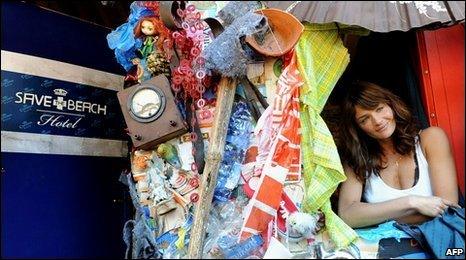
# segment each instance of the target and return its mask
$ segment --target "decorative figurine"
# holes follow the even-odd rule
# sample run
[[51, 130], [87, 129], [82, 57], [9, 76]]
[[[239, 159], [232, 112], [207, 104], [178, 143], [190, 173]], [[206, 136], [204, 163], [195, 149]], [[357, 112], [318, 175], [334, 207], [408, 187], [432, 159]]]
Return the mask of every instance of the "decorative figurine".
[[170, 35], [168, 29], [166, 29], [161, 21], [156, 17], [149, 16], [141, 18], [134, 28], [134, 34], [135, 38], [142, 38], [143, 42], [141, 49], [138, 50], [139, 56], [141, 59], [146, 58], [152, 53], [157, 50], [167, 52], [167, 46], [165, 41], [170, 39]]
[[157, 148], [157, 155], [173, 166], [177, 168], [181, 168], [181, 164], [178, 155], [178, 151], [177, 153], [176, 147], [168, 143], [161, 143]]
[[307, 239], [315, 238], [313, 237], [317, 234], [321, 227], [319, 225], [319, 214], [311, 214], [300, 212], [294, 212], [289, 214], [287, 218], [288, 225], [293, 229], [298, 232], [304, 237]]
[[128, 70], [128, 74], [125, 79], [125, 86], [128, 87], [149, 79], [160, 74], [164, 74], [166, 76], [170, 76], [170, 67], [169, 60], [171, 57], [172, 42], [170, 36], [170, 32], [158, 18], [154, 16], [141, 17], [134, 28], [134, 38], [143, 40], [140, 48], [136, 49], [136, 58], [131, 59], [132, 67]]

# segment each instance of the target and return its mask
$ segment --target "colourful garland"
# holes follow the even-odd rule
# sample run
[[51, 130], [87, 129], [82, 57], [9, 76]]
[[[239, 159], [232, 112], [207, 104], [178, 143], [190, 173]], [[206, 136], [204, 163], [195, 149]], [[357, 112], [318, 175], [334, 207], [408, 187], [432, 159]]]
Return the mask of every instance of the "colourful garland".
[[[172, 35], [180, 60], [179, 66], [172, 69], [172, 82], [171, 87], [175, 92], [177, 97], [181, 96], [186, 105], [187, 100], [192, 100], [190, 108], [192, 113], [191, 124], [192, 127], [197, 123], [195, 110], [196, 108], [201, 110], [200, 114], [202, 118], [206, 118], [213, 116], [209, 110], [205, 109], [206, 101], [203, 97], [204, 92], [211, 84], [211, 76], [206, 74], [205, 66], [205, 59], [201, 56], [206, 43], [210, 41], [206, 24], [201, 18], [201, 13], [197, 11], [194, 5], [189, 5], [183, 10], [178, 8], [177, 13], [182, 21], [182, 30], [173, 32]], [[198, 137], [192, 128], [191, 136], [192, 142], [196, 142]], [[198, 166], [194, 162], [191, 167], [192, 171], [197, 172]], [[193, 145], [193, 157], [197, 151]]]

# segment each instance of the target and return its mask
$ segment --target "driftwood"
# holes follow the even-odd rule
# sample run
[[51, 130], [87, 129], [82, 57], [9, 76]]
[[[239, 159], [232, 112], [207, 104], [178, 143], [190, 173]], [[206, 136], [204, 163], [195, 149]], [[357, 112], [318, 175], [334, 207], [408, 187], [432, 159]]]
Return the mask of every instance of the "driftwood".
[[217, 183], [217, 178], [223, 154], [230, 116], [236, 89], [237, 80], [232, 78], [222, 77], [217, 90], [217, 96], [215, 114], [214, 120], [210, 136], [208, 151], [206, 154], [206, 164], [202, 176], [202, 180], [199, 189], [199, 200], [197, 203], [194, 215], [193, 224], [191, 231], [188, 253], [188, 258], [193, 259], [198, 259], [202, 258], [205, 235], [205, 221], [208, 220], [215, 187]]

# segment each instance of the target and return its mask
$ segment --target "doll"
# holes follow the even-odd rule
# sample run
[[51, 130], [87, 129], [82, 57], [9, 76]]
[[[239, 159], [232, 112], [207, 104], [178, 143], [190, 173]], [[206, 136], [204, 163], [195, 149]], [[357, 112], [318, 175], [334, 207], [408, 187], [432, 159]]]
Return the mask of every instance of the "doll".
[[170, 75], [168, 59], [170, 59], [169, 50], [171, 43], [170, 32], [158, 18], [151, 16], [140, 18], [134, 29], [134, 34], [135, 38], [141, 38], [142, 44], [141, 48], [137, 49], [136, 54], [138, 58], [134, 58], [132, 62], [135, 66], [137, 68], [134, 74], [136, 74], [139, 81], [143, 78], [144, 71], [147, 71], [152, 77], [162, 73], [168, 76]]
[[141, 18], [134, 28], [134, 34], [135, 38], [142, 38], [143, 43], [141, 47], [138, 51], [139, 56], [141, 59], [145, 58], [155, 51], [160, 51], [167, 55], [170, 41], [170, 33], [169, 31], [158, 18], [151, 16]]

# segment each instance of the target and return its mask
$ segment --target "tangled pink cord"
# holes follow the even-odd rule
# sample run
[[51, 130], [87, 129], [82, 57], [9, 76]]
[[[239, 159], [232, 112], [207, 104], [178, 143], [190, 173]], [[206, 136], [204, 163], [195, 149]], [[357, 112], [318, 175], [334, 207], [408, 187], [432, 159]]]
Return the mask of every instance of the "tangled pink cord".
[[181, 55], [179, 66], [172, 70], [172, 87], [174, 91], [178, 93], [183, 89], [184, 95], [184, 99], [192, 98], [195, 101], [203, 98], [202, 96], [206, 89], [210, 84], [210, 78], [206, 73], [204, 68], [205, 60], [202, 56], [202, 52], [204, 43], [204, 31], [205, 27], [201, 19], [201, 15], [193, 5], [188, 5], [185, 10], [178, 9], [177, 13], [182, 18], [182, 30], [173, 33], [172, 35], [175, 43]]

